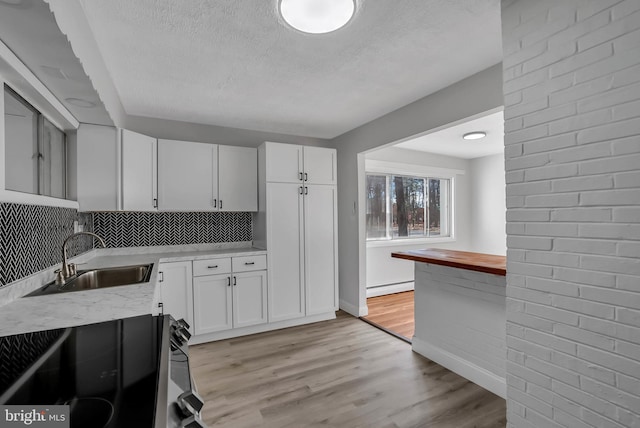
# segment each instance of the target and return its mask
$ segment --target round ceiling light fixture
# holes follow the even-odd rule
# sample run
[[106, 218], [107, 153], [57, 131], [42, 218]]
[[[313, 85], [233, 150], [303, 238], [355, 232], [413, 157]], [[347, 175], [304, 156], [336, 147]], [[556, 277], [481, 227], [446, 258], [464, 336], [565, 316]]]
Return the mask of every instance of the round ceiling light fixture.
[[356, 6], [354, 0], [280, 0], [279, 7], [280, 13], [284, 20], [292, 27], [302, 32], [314, 34], [320, 34], [332, 32], [346, 25], [354, 15]]
[[484, 138], [486, 136], [486, 132], [480, 131], [473, 131], [475, 132], [470, 132], [463, 135], [463, 139], [468, 140], [475, 140]]
[[65, 101], [70, 104], [78, 107], [87, 108], [91, 108], [96, 107], [96, 103], [86, 100], [78, 98], [66, 98]]

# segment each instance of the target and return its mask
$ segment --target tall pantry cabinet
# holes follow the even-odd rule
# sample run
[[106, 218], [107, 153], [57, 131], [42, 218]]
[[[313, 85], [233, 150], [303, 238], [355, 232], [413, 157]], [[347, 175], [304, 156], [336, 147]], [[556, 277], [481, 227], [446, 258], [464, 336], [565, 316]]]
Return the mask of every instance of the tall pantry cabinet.
[[336, 150], [279, 143], [266, 142], [258, 148], [259, 184], [259, 210], [256, 216], [254, 235], [254, 243], [268, 249], [268, 310], [269, 322], [274, 322], [335, 312], [338, 308], [337, 225]]

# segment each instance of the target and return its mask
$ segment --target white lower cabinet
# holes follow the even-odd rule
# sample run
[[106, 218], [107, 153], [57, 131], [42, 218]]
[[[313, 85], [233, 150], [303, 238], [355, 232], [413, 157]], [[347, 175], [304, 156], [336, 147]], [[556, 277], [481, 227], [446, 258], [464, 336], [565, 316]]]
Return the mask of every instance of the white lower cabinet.
[[[250, 270], [254, 265], [256, 269], [263, 269], [266, 264], [266, 255], [250, 257], [231, 257], [231, 264], [227, 263], [227, 259], [194, 260], [194, 264], [203, 267], [194, 270], [195, 276], [193, 280], [193, 301], [195, 334], [199, 335], [267, 323], [267, 279], [266, 270]], [[205, 267], [213, 270], [232, 265], [237, 272], [228, 271], [224, 274], [206, 275]]]
[[337, 190], [336, 186], [319, 185], [309, 185], [305, 188], [304, 205], [304, 240], [305, 244], [304, 261], [304, 276], [306, 304], [306, 315], [310, 315], [334, 311], [338, 310], [337, 277]]
[[225, 330], [232, 328], [232, 299], [231, 277], [230, 273], [223, 275], [214, 275], [195, 277], [193, 281], [194, 311], [194, 318], [195, 334], [202, 334], [215, 332]]
[[[172, 315], [176, 319], [184, 318], [191, 326], [191, 344], [202, 343], [335, 318], [335, 239], [335, 187], [320, 185], [316, 188], [309, 185], [310, 200], [306, 206], [309, 218], [306, 229], [300, 224], [294, 234], [294, 249], [298, 250], [299, 238], [306, 237], [317, 242], [306, 250], [307, 261], [299, 251], [293, 251], [288, 264], [293, 275], [283, 275], [288, 269], [275, 269], [278, 274], [269, 278], [267, 266], [272, 264], [263, 251], [251, 255], [235, 252], [231, 255], [219, 255], [204, 259], [160, 263], [158, 281], [160, 286], [158, 298], [163, 305], [163, 313]], [[279, 261], [284, 267], [286, 260], [280, 256]], [[299, 198], [299, 191], [294, 191], [295, 198]], [[278, 283], [270, 285], [271, 278]], [[295, 206], [300, 200], [291, 203]], [[309, 213], [318, 211], [317, 215]]]
[[159, 266], [159, 280], [161, 291], [161, 301], [164, 313], [172, 315], [176, 320], [183, 319], [189, 323], [190, 327], [190, 333], [194, 333], [192, 281], [192, 261], [186, 261], [182, 262], [161, 263]]
[[266, 271], [252, 271], [254, 272], [234, 273], [232, 281], [233, 308], [233, 327], [236, 328], [262, 324], [267, 322], [267, 279]]
[[269, 318], [273, 322], [332, 312], [338, 310], [337, 277], [337, 186], [325, 185], [314, 185], [300, 186], [288, 183], [266, 183], [266, 233], [269, 249]]

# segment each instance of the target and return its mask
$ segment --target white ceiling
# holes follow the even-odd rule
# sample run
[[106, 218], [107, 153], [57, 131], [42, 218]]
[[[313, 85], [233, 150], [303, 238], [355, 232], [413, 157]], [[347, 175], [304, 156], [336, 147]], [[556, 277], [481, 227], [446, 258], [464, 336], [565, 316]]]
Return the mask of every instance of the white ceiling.
[[[413, 139], [398, 144], [393, 147], [414, 150], [461, 158], [470, 159], [504, 152], [504, 128], [503, 111], [472, 120], [450, 127]], [[474, 140], [463, 140], [462, 135], [475, 131], [483, 131], [487, 134], [485, 138]]]
[[344, 28], [325, 35], [310, 35], [293, 31], [282, 22], [277, 12], [277, 0], [135, 0], [79, 0], [109, 74], [126, 114], [321, 138], [332, 138], [500, 62], [501, 58], [500, 0], [358, 0], [357, 16]]
[[[48, 5], [41, 0], [12, 0], [7, 3], [0, 0], [0, 38], [34, 74], [80, 122], [108, 125], [114, 125], [92, 84], [72, 50], [67, 38], [61, 33], [51, 12]], [[89, 101], [96, 106], [89, 108], [76, 106], [65, 100], [69, 97]]]

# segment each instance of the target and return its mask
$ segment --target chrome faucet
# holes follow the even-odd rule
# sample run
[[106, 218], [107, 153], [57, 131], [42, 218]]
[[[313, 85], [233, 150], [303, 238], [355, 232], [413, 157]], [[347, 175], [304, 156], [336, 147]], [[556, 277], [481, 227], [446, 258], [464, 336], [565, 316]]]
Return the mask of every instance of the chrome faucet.
[[83, 232], [78, 232], [71, 235], [64, 240], [62, 248], [63, 260], [61, 269], [56, 271], [57, 275], [56, 279], [56, 283], [60, 284], [64, 284], [66, 280], [71, 276], [76, 275], [76, 269], [74, 264], [69, 264], [67, 261], [67, 245], [68, 241], [77, 236], [82, 235], [88, 235], [98, 239], [103, 248], [107, 248], [105, 242], [101, 237], [94, 233], [82, 231]]

